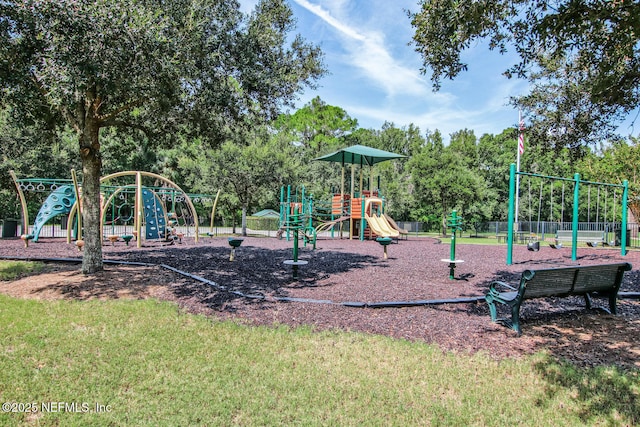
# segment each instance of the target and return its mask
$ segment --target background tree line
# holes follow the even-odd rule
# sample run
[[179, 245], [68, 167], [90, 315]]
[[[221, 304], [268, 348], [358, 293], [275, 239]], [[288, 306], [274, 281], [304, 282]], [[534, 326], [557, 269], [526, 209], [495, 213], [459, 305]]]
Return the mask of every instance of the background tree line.
[[[243, 217], [263, 208], [278, 209], [280, 190], [283, 185], [302, 186], [318, 200], [330, 200], [331, 193], [340, 189], [341, 175], [340, 164], [312, 161], [317, 157], [353, 144], [361, 144], [405, 155], [407, 159], [385, 162], [375, 166], [372, 187], [376, 188], [379, 180], [381, 191], [387, 201], [388, 212], [395, 220], [424, 222], [433, 230], [438, 230], [452, 209], [457, 209], [470, 224], [486, 221], [507, 221], [509, 165], [515, 162], [518, 130], [514, 127], [497, 135], [485, 134], [479, 137], [472, 130], [463, 129], [449, 135], [447, 143], [438, 130], [423, 132], [413, 124], [401, 127], [386, 122], [381, 129], [364, 129], [340, 107], [328, 105], [318, 97], [296, 111], [278, 116], [273, 122], [236, 133], [216, 148], [201, 150], [201, 144], [187, 133], [175, 135], [175, 144], [169, 147], [154, 147], [146, 139], [112, 129], [103, 131], [101, 138], [104, 147], [103, 174], [126, 170], [142, 170], [158, 173], [178, 183], [189, 192], [213, 194], [222, 189], [219, 220], [240, 225]], [[2, 161], [0, 168], [0, 206], [3, 218], [17, 216], [17, 199], [7, 171], [13, 168], [20, 177], [68, 178], [70, 169], [79, 167], [72, 130], [57, 131], [21, 126], [7, 119], [8, 115], [5, 110], [0, 116], [0, 134], [4, 135], [0, 150]], [[618, 139], [598, 147], [551, 148], [530, 138], [526, 138], [526, 148], [521, 160], [521, 171], [571, 178], [577, 171], [585, 180], [615, 183], [630, 181], [630, 201], [635, 208], [640, 192], [637, 169], [640, 162], [639, 138], [630, 137], [628, 141]], [[371, 178], [369, 167], [363, 169], [365, 181]], [[359, 180], [359, 169], [356, 175], [356, 188]]]

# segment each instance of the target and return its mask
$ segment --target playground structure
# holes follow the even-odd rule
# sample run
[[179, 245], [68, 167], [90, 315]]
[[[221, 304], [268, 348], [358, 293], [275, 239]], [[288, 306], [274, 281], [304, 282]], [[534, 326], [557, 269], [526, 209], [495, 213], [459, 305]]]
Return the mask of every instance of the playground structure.
[[[367, 190], [363, 190], [363, 166], [372, 167], [378, 163], [394, 159], [404, 158], [405, 156], [361, 145], [354, 145], [320, 157], [313, 160], [340, 163], [342, 167], [340, 191], [332, 191], [332, 198], [330, 202], [319, 202], [314, 205], [313, 196], [306, 196], [304, 187], [292, 191], [291, 186], [287, 186], [286, 197], [284, 187], [281, 188], [280, 207], [280, 235], [286, 231], [288, 240], [293, 231], [302, 232], [306, 243], [310, 241], [314, 243], [319, 233], [327, 231], [334, 237], [335, 227], [339, 228], [340, 238], [343, 238], [344, 223], [348, 221], [350, 240], [357, 236], [360, 240], [380, 238], [388, 238], [397, 239], [404, 230], [400, 230], [394, 220], [384, 213], [385, 203], [379, 192], [380, 182], [377, 190], [371, 190], [370, 185], [373, 180], [373, 173]], [[345, 167], [347, 163], [351, 165], [350, 193], [345, 192]], [[359, 193], [355, 191], [355, 165], [360, 165]], [[296, 218], [291, 218], [296, 208], [298, 212]]]
[[[561, 236], [570, 235], [571, 258], [574, 263], [577, 259], [578, 241], [585, 241], [582, 237], [587, 233], [599, 232], [600, 240], [604, 244], [615, 245], [620, 244], [622, 256], [626, 255], [627, 239], [627, 215], [628, 183], [625, 179], [621, 184], [614, 184], [582, 180], [577, 172], [572, 179], [516, 171], [516, 164], [510, 165], [509, 203], [508, 224], [513, 224], [507, 231], [507, 266], [513, 263], [513, 244], [516, 239], [528, 244], [528, 249], [535, 251], [540, 250], [540, 242], [545, 242], [545, 234], [553, 235], [553, 243], [549, 244], [551, 248], [562, 248]], [[540, 183], [539, 189], [535, 185], [534, 190], [539, 193], [537, 212], [537, 226], [534, 233], [532, 226], [533, 215], [531, 185], [528, 180], [528, 198], [524, 203], [528, 205], [529, 223], [529, 230], [519, 230], [516, 215], [516, 183], [521, 178], [538, 179]], [[549, 194], [548, 212], [550, 220], [555, 222], [555, 229], [551, 230], [540, 229], [543, 202], [543, 194]], [[567, 184], [573, 191], [573, 198], [570, 217], [565, 213], [565, 188]], [[593, 213], [597, 217], [592, 230], [581, 230], [579, 224], [581, 216], [589, 221]], [[560, 199], [559, 207], [554, 202], [554, 187]], [[543, 193], [545, 183], [549, 184], [549, 192]], [[586, 241], [590, 246], [596, 246], [596, 240]], [[592, 209], [592, 200], [595, 199], [596, 209]], [[587, 192], [581, 191], [582, 186], [587, 186]], [[569, 220], [565, 221], [566, 216]]]
[[299, 194], [296, 188], [292, 191], [291, 186], [287, 186], [285, 200], [285, 186], [281, 187], [279, 222], [279, 230], [276, 236], [281, 237], [283, 233], [286, 233], [287, 240], [291, 240], [292, 236], [302, 236], [305, 245], [309, 243], [313, 244], [315, 249], [316, 234], [316, 230], [313, 226], [313, 197], [306, 195], [304, 186], [300, 188]]
[[348, 194], [334, 193], [331, 202], [314, 202], [313, 197], [306, 195], [304, 187], [294, 189], [289, 186], [281, 188], [280, 217], [280, 230], [290, 239], [293, 232], [301, 233], [305, 243], [315, 244], [318, 235], [323, 232], [331, 232], [330, 237], [335, 237], [335, 228], [339, 227], [340, 238], [343, 236], [343, 222], [349, 222], [349, 238], [369, 239], [386, 238], [396, 239], [401, 235], [395, 223], [388, 215], [384, 214], [384, 198], [378, 197], [379, 192], [364, 191], [354, 197]]
[[[159, 175], [148, 172], [128, 171], [111, 174], [101, 178], [101, 223], [102, 237], [114, 244], [121, 239], [128, 245], [134, 237], [139, 248], [144, 240], [160, 240], [172, 243], [176, 240], [182, 241], [182, 237], [192, 235], [197, 243], [199, 236], [198, 216], [194, 203], [209, 203], [213, 199], [210, 195], [188, 194], [175, 183]], [[37, 243], [44, 225], [56, 217], [63, 216], [59, 228], [66, 230], [67, 242], [74, 240], [82, 242], [82, 229], [81, 200], [82, 189], [77, 180], [75, 171], [71, 170], [71, 180], [30, 178], [19, 179], [12, 170], [10, 173], [17, 189], [22, 211], [22, 238], [27, 246], [30, 239]], [[46, 199], [42, 204], [31, 229], [25, 193], [31, 192], [44, 193], [50, 192]], [[212, 215], [216, 213], [214, 201]], [[79, 249], [83, 247], [81, 243], [76, 243]]]
[[[333, 192], [329, 215], [325, 213], [324, 217], [319, 213], [318, 218], [325, 222], [315, 232], [332, 229], [332, 238], [334, 226], [339, 225], [340, 229], [340, 237], [342, 237], [343, 223], [349, 220], [349, 239], [359, 236], [360, 240], [378, 238], [398, 238], [401, 233], [394, 221], [384, 214], [385, 200], [380, 197], [379, 190], [380, 185], [378, 181], [378, 190], [371, 190], [371, 184], [373, 180], [373, 166], [384, 161], [403, 158], [406, 156], [360, 145], [354, 145], [320, 157], [313, 160], [340, 163], [342, 168], [340, 192]], [[349, 195], [345, 190], [345, 168], [346, 164], [351, 164], [351, 186]], [[368, 191], [363, 189], [363, 170], [365, 166], [369, 166], [371, 174]], [[355, 165], [360, 165], [359, 194], [355, 190]]]
[[363, 191], [362, 196], [354, 197], [341, 193], [333, 194], [331, 202], [324, 202], [315, 203], [312, 196], [306, 194], [304, 187], [294, 188], [290, 186], [281, 187], [279, 228], [278, 236], [286, 235], [287, 240], [293, 239], [293, 259], [287, 260], [283, 263], [293, 266], [293, 277], [297, 278], [298, 268], [309, 262], [298, 259], [299, 241], [301, 237], [305, 245], [312, 244], [315, 250], [317, 237], [322, 233], [330, 233], [331, 238], [335, 237], [335, 226], [341, 227], [339, 231], [341, 239], [343, 234], [342, 224], [349, 221], [349, 234], [350, 240], [357, 236], [360, 240], [369, 239], [375, 239], [383, 248], [383, 259], [388, 259], [387, 246], [401, 234], [395, 223], [390, 217], [383, 214], [384, 200], [378, 196], [378, 192]]
[[[286, 233], [287, 240], [294, 239], [293, 259], [284, 262], [288, 265], [292, 265], [294, 278], [297, 277], [298, 266], [307, 264], [298, 259], [298, 240], [301, 235], [305, 244], [312, 243], [315, 250], [318, 234], [329, 231], [331, 238], [335, 236], [336, 227], [338, 227], [340, 238], [343, 238], [344, 223], [348, 221], [349, 240], [357, 236], [360, 240], [375, 239], [384, 249], [384, 260], [388, 258], [387, 247], [394, 239], [398, 239], [403, 230], [399, 230], [396, 222], [384, 213], [385, 203], [378, 190], [363, 190], [363, 166], [367, 165], [371, 166], [383, 161], [406, 157], [401, 155], [367, 147], [355, 145], [321, 157], [314, 160], [337, 162], [342, 164], [341, 191], [332, 191], [331, 202], [315, 202], [312, 195], [307, 196], [304, 187], [294, 189], [290, 186], [281, 187], [279, 228], [278, 237]], [[351, 164], [351, 190], [348, 195], [345, 191], [345, 164]], [[355, 192], [355, 167], [360, 164], [360, 193]]]

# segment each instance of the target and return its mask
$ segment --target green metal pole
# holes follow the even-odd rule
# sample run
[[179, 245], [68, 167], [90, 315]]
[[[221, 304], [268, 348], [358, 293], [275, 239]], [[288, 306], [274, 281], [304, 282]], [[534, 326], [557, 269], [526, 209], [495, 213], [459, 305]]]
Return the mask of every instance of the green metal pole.
[[285, 224], [287, 225], [286, 229], [287, 237], [287, 241], [291, 241], [291, 236], [289, 226], [291, 219], [290, 212], [289, 214], [291, 203], [291, 187], [289, 184], [287, 187], [287, 200], [285, 208], [286, 209]]
[[457, 215], [457, 211], [453, 210], [451, 214], [451, 218], [449, 222], [449, 226], [451, 227], [451, 237], [450, 248], [449, 279], [452, 280], [455, 278], [456, 258], [455, 252], [456, 248], [456, 235], [459, 228], [460, 222], [461, 222]]
[[572, 230], [572, 252], [571, 257], [572, 261], [577, 261], [577, 240], [579, 217], [579, 194], [580, 174], [575, 172], [574, 179], [574, 196], [573, 207]]
[[516, 168], [516, 164], [512, 163], [510, 166], [509, 195], [508, 220], [508, 227], [507, 234], [508, 232], [507, 247], [507, 256], [506, 265], [512, 265], [513, 245], [514, 210], [515, 202], [515, 188]]
[[294, 220], [294, 224], [293, 228], [294, 228], [293, 236], [294, 234], [293, 253], [293, 277], [297, 279], [298, 259], [298, 234], [300, 222], [299, 223], [300, 217], [297, 206], [296, 208], [295, 206], [293, 216]]
[[295, 222], [294, 229], [293, 258], [294, 262], [298, 262], [298, 223], [299, 215], [298, 210], [299, 209], [295, 208], [293, 217]]
[[452, 232], [450, 250], [450, 261], [455, 261], [455, 253], [457, 222], [457, 211], [453, 209], [451, 216], [451, 222]]
[[310, 195], [309, 198], [308, 218], [308, 227], [311, 228], [312, 228], [313, 224], [312, 211], [313, 213], [313, 195]]
[[280, 201], [280, 227], [284, 226], [285, 216], [285, 209], [284, 190], [284, 186], [281, 186]]
[[624, 179], [623, 183], [624, 191], [623, 189], [622, 206], [622, 211], [621, 228], [622, 226], [621, 235], [621, 255], [624, 256], [626, 255], [627, 238], [627, 212], [628, 206], [627, 208], [628, 192], [628, 181]]

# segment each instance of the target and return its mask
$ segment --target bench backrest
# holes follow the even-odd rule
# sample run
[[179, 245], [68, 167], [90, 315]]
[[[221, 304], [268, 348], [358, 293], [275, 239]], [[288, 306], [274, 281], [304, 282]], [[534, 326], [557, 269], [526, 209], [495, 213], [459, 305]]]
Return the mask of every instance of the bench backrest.
[[619, 290], [625, 271], [631, 270], [632, 266], [628, 263], [591, 265], [537, 270], [526, 270], [522, 275], [519, 292], [524, 299], [551, 296], [577, 295], [589, 292]]
[[[578, 239], [585, 239], [592, 240], [596, 241], [604, 239], [604, 231], [598, 230], [578, 230], [577, 233]], [[556, 233], [556, 239], [564, 239], [568, 240], [572, 238], [573, 232], [572, 230], [558, 230]]]

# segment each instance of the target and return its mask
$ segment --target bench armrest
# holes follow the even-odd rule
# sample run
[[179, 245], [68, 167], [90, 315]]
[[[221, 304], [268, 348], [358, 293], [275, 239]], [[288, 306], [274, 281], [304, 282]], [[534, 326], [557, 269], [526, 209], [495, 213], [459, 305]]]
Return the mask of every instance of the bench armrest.
[[518, 289], [504, 282], [500, 281], [494, 281], [490, 283], [490, 292], [501, 292], [495, 287], [500, 286], [506, 288], [507, 288], [512, 291], [517, 291]]
[[495, 300], [504, 302], [504, 298], [505, 294], [509, 293], [515, 296], [518, 294], [518, 289], [504, 282], [500, 281], [494, 281], [490, 283], [488, 293], [487, 291], [486, 297], [488, 301], [493, 301]]

